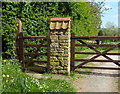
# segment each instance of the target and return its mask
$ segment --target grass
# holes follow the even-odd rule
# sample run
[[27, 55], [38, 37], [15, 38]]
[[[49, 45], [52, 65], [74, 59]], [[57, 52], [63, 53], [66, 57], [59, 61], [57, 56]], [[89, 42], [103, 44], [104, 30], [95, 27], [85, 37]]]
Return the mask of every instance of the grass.
[[1, 91], [6, 92], [74, 92], [74, 89], [71, 84], [68, 80], [54, 79], [39, 79], [31, 77], [27, 75], [21, 71], [19, 63], [15, 60], [11, 60], [13, 59], [9, 60], [3, 60], [2, 68], [3, 72], [2, 75], [3, 79], [2, 82], [3, 86], [3, 90]]

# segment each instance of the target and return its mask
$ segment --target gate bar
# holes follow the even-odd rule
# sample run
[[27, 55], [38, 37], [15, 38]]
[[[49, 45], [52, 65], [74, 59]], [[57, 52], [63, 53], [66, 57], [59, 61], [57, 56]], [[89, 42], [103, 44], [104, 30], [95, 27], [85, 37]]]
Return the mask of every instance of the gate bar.
[[120, 70], [120, 68], [116, 68], [106, 67], [91, 67], [87, 66], [83, 66], [78, 68], [83, 68], [96, 69], [105, 69], [116, 70]]
[[[92, 62], [111, 62], [111, 60], [91, 60], [93, 61], [89, 61]], [[75, 59], [75, 61], [88, 61], [90, 59]], [[113, 62], [120, 62], [120, 60], [113, 60]]]
[[44, 36], [26, 36], [20, 37], [19, 35], [18, 39], [22, 39], [20, 38], [27, 39], [46, 39], [46, 37]]
[[82, 40], [80, 39], [84, 40], [82, 39], [87, 40], [119, 40], [120, 38], [120, 36], [96, 36], [98, 37], [94, 36], [88, 37], [84, 37], [80, 36], [82, 37], [71, 37], [71, 39], [73, 39]]
[[[98, 53], [92, 52], [75, 52], [75, 54], [96, 54]], [[120, 53], [106, 53], [106, 55], [120, 55]]]

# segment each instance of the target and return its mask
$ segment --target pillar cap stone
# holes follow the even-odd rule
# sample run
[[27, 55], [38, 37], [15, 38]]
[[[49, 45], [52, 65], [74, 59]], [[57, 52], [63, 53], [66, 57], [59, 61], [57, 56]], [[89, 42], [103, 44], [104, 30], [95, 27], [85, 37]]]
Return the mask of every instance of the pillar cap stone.
[[67, 18], [51, 18], [50, 21], [70, 21], [72, 19], [69, 17], [65, 17]]
[[50, 24], [50, 30], [55, 30], [66, 29], [70, 29], [71, 25], [71, 18], [69, 17], [65, 17], [67, 18], [51, 18], [50, 21], [51, 21]]

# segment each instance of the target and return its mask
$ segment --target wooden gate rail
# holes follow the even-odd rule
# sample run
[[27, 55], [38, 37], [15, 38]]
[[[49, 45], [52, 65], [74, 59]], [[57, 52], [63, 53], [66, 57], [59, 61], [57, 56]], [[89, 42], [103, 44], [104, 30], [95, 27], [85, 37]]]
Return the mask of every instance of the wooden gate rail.
[[89, 37], [89, 36], [84, 37], [80, 36], [82, 37], [77, 36], [75, 37], [71, 37], [71, 39], [79, 40], [83, 39], [81, 40], [120, 40], [120, 36], [96, 36], [98, 37], [94, 36]]
[[[75, 54], [95, 54], [97, 53], [91, 52], [75, 52]], [[120, 53], [106, 53], [106, 55], [120, 55]]]
[[[109, 44], [88, 44], [82, 40], [89, 40], [93, 41], [98, 40], [120, 40], [120, 36], [110, 37], [112, 36], [106, 36], [90, 37], [75, 37], [75, 35], [73, 32], [71, 35], [71, 70], [73, 71], [77, 68], [86, 68], [101, 69], [113, 69], [120, 70], [120, 68], [116, 68], [100, 67], [92, 67], [82, 66], [88, 63], [89, 62], [112, 62], [117, 65], [120, 66], [120, 60], [114, 60], [112, 59], [108, 56], [106, 55], [120, 55], [120, 53], [112, 53], [108, 52], [118, 47], [120, 47], [120, 43], [116, 44], [117, 45]], [[75, 54], [92, 54], [96, 55], [92, 57], [93, 58], [87, 59], [75, 59]], [[96, 52], [75, 52], [75, 46], [78, 47], [87, 47]], [[106, 50], [102, 52], [101, 52], [94, 48], [95, 47], [111, 47]], [[101, 56], [102, 56], [106, 58], [108, 60], [94, 60], [98, 57]], [[82, 61], [82, 63], [76, 66], [75, 65], [75, 61]], [[75, 44], [75, 40], [79, 41], [81, 44]]]
[[[40, 55], [44, 56], [42, 55], [47, 56], [47, 53], [37, 53], [41, 47], [47, 47], [47, 45], [43, 45], [47, 39], [47, 37], [41, 36], [24, 36], [22, 31], [19, 35], [18, 33], [18, 37], [17, 35], [16, 41], [20, 42], [16, 45], [19, 47], [19, 51], [16, 53], [20, 53], [18, 54], [19, 58], [18, 56], [20, 62], [21, 62], [23, 66], [21, 67], [25, 68], [25, 62], [29, 62], [42, 63], [47, 63], [47, 61], [39, 61], [33, 60], [33, 58], [39, 55]], [[27, 39], [43, 39], [41, 44], [40, 45], [38, 44], [24, 44], [24, 40]], [[37, 47], [37, 50], [35, 52], [31, 52], [25, 53], [24, 51], [24, 47]], [[30, 59], [26, 60], [24, 56], [25, 55], [29, 55], [32, 57]]]
[[[16, 32], [15, 44], [16, 48], [17, 59], [18, 59], [22, 66], [22, 69], [25, 69], [25, 63], [28, 62], [43, 63], [47, 63], [48, 61], [49, 60], [44, 61], [40, 60], [42, 61], [38, 60], [40, 61], [34, 60], [33, 60], [35, 57], [39, 55], [46, 56], [49, 54], [45, 52], [46, 53], [38, 53], [38, 51], [39, 51], [41, 47], [48, 47], [48, 42], [47, 44], [43, 44], [47, 41], [47, 37], [43, 36], [24, 36], [24, 33], [22, 31], [22, 24], [20, 20], [18, 20], [17, 22], [16, 20], [16, 24], [18, 29]], [[28, 44], [24, 43], [25, 38], [26, 39], [41, 39], [43, 40], [39, 43], [41, 44]], [[25, 53], [24, 51], [24, 47], [36, 47], [37, 48], [35, 52], [29, 52]], [[25, 55], [29, 55], [32, 57], [29, 59], [25, 59]]]
[[42, 47], [47, 47], [47, 45], [44, 45], [45, 41], [46, 41], [46, 37], [44, 37], [38, 36], [40, 37], [36, 36], [38, 37], [34, 36], [29, 36], [31, 37], [22, 37], [25, 39], [45, 39], [43, 40], [42, 40], [41, 44], [37, 45], [39, 44], [24, 44], [24, 47], [28, 46], [29, 47], [36, 47], [37, 48], [35, 52], [34, 53], [30, 52], [24, 54], [29, 55], [31, 56], [30, 60], [24, 60], [26, 61], [40, 63], [47, 63], [47, 61], [37, 61], [33, 60], [36, 56], [40, 55], [44, 55], [44, 56], [48, 54], [46, 53], [37, 53], [40, 49]]
[[46, 39], [46, 37], [44, 36], [22, 36], [24, 37], [18, 36], [18, 39], [22, 39], [20, 38], [27, 39]]

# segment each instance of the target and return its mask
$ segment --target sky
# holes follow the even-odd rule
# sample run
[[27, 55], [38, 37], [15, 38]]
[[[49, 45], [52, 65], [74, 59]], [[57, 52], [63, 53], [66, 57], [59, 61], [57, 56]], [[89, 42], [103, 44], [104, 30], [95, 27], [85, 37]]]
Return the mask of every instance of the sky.
[[[102, 19], [102, 26], [100, 27], [106, 27], [106, 23], [109, 22], [113, 23], [114, 24], [118, 27], [118, 3], [120, 0], [106, 0], [105, 2], [105, 6], [104, 7], [108, 8], [112, 8], [109, 10], [104, 12]], [[101, 0], [94, 0], [97, 1], [103, 1]], [[120, 5], [120, 4], [119, 3], [119, 5]]]

